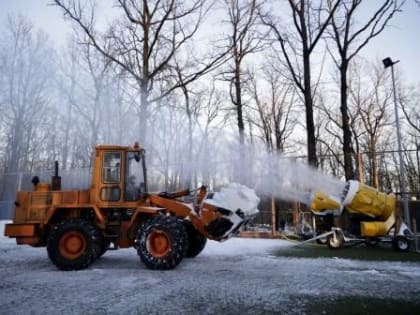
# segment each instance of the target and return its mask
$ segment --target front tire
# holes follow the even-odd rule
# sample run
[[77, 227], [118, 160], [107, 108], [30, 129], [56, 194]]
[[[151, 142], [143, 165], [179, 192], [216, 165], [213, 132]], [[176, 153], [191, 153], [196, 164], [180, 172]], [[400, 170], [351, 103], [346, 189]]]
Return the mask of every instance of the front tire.
[[180, 263], [186, 254], [188, 247], [188, 238], [185, 227], [182, 221], [172, 216], [161, 216], [161, 215], [150, 219], [143, 224], [139, 230], [137, 239], [138, 247], [138, 254], [142, 262], [150, 269], [163, 270], [173, 269]]
[[107, 250], [109, 246], [109, 242], [105, 240], [105, 239], [101, 231], [97, 229], [95, 229], [94, 246], [94, 259], [97, 259], [104, 255]]
[[207, 238], [199, 233], [199, 232], [193, 225], [190, 221], [186, 220], [183, 220], [187, 232], [189, 244], [188, 249], [186, 255], [186, 257], [191, 258], [193, 258], [200, 254], [205, 247], [207, 240]]
[[62, 270], [79, 270], [87, 268], [94, 261], [96, 254], [95, 242], [97, 235], [97, 230], [86, 221], [81, 219], [75, 219], [71, 220], [66, 220], [60, 223], [53, 228], [51, 233], [48, 238], [47, 245], [47, 249], [48, 255], [53, 264]]

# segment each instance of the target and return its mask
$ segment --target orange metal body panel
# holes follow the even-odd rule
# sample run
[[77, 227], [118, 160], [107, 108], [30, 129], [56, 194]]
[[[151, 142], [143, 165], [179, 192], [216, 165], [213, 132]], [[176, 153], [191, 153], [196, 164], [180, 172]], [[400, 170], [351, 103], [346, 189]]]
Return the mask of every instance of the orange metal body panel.
[[127, 248], [132, 246], [133, 244], [133, 239], [131, 238], [129, 238], [129, 230], [130, 226], [131, 226], [129, 221], [122, 221], [121, 224], [120, 237], [118, 242], [118, 246], [121, 248]]
[[13, 237], [31, 237], [35, 235], [35, 232], [36, 228], [34, 224], [6, 224], [5, 227], [4, 235], [6, 236]]
[[157, 195], [152, 195], [151, 194], [150, 199], [151, 204], [156, 205], [160, 207], [165, 208], [169, 211], [174, 213], [176, 216], [183, 217], [187, 217], [193, 211], [193, 207], [192, 206], [174, 199], [168, 199], [161, 197]]
[[37, 246], [41, 246], [43, 245], [38, 237], [16, 237], [16, 243], [19, 245], [24, 245]]
[[20, 245], [24, 245], [24, 244], [33, 246], [37, 246], [42, 245], [41, 239], [38, 235], [39, 231], [38, 225], [34, 224], [6, 224], [5, 227], [4, 235], [12, 238], [16, 238], [16, 243]]
[[17, 201], [16, 207], [15, 209], [13, 222], [16, 223], [25, 223], [27, 218], [27, 213], [26, 209], [28, 209], [28, 203], [30, 196], [30, 192], [18, 192], [16, 201]]
[[216, 210], [216, 207], [212, 206], [213, 205], [204, 204], [200, 210], [200, 212], [199, 216], [190, 216], [190, 219], [193, 224], [200, 233], [210, 239], [214, 238], [210, 235], [209, 235], [206, 229], [207, 225], [214, 220], [222, 216], [223, 215], [219, 214]]

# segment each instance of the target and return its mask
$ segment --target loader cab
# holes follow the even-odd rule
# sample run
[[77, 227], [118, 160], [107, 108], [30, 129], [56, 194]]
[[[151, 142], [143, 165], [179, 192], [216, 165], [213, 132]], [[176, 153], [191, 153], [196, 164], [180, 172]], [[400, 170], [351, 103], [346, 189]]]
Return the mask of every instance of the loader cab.
[[92, 196], [98, 204], [114, 206], [126, 202], [133, 202], [144, 198], [147, 192], [146, 187], [146, 170], [144, 158], [144, 150], [136, 143], [133, 147], [111, 146], [107, 146], [101, 145], [96, 147], [94, 173], [92, 185]]

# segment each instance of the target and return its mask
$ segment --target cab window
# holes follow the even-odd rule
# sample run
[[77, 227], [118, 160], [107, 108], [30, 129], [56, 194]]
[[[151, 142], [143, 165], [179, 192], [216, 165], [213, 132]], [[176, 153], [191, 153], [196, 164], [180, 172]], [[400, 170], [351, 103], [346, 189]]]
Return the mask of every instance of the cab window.
[[120, 172], [121, 158], [121, 153], [119, 152], [105, 152], [103, 158], [103, 166], [102, 179], [104, 183], [119, 183], [121, 175], [120, 176], [121, 170]]
[[126, 166], [125, 191], [125, 195], [124, 199], [127, 201], [133, 201], [138, 199], [143, 189], [142, 188], [144, 185], [143, 180], [144, 182], [144, 177], [142, 165], [141, 160], [137, 152], [127, 152]]

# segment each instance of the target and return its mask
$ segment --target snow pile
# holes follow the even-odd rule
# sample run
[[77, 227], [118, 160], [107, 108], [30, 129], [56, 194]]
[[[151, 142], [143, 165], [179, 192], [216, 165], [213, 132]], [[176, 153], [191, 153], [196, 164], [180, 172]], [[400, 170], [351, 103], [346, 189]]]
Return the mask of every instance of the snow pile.
[[236, 183], [232, 183], [222, 188], [219, 192], [215, 193], [212, 199], [208, 199], [204, 202], [213, 205], [217, 207], [227, 209], [235, 212], [239, 209], [243, 212], [245, 216], [254, 216], [259, 212], [258, 207], [260, 200], [253, 189], [251, 189], [243, 185]]

